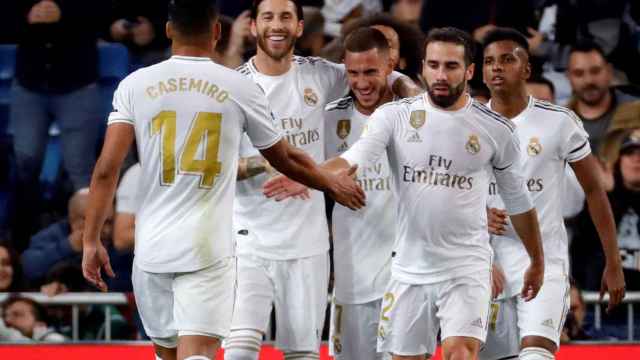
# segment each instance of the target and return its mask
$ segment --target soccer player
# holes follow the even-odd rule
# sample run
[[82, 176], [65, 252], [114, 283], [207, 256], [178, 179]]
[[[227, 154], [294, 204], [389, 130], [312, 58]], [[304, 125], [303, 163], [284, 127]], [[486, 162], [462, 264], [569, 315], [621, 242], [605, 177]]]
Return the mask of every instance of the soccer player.
[[[510, 225], [501, 232], [505, 235], [494, 237], [491, 243], [496, 255], [496, 272], [494, 278], [505, 284], [497, 284], [504, 296], [492, 305], [492, 314], [487, 344], [480, 356], [484, 359], [520, 358], [526, 360], [553, 359], [558, 347], [562, 328], [569, 306], [569, 280], [568, 243], [562, 215], [562, 202], [566, 176], [565, 167], [567, 163], [571, 166], [584, 190], [592, 219], [598, 230], [607, 260], [603, 276], [601, 294], [608, 290], [610, 295], [609, 310], [619, 303], [624, 295], [624, 281], [616, 238], [616, 233], [609, 202], [599, 180], [596, 160], [591, 154], [588, 137], [578, 117], [568, 109], [539, 100], [527, 95], [526, 82], [530, 74], [529, 54], [527, 39], [516, 30], [500, 28], [488, 33], [484, 41], [483, 80], [491, 92], [490, 108], [516, 123], [523, 160], [523, 172], [528, 190], [538, 211], [545, 257], [545, 275], [544, 284], [536, 298], [528, 302], [518, 295], [518, 288], [522, 283], [521, 277], [529, 263], [525, 249]], [[490, 187], [490, 192], [502, 194], [504, 187], [499, 183]], [[499, 199], [490, 206], [500, 208]]]
[[142, 200], [136, 216], [135, 257], [132, 279], [138, 307], [147, 334], [152, 338], [159, 359], [213, 359], [221, 338], [228, 334], [233, 307], [236, 276], [231, 213], [235, 189], [240, 138], [245, 130], [253, 143], [276, 169], [315, 188], [326, 191], [338, 201], [354, 209], [363, 205], [365, 195], [347, 172], [337, 176], [316, 167], [309, 156], [289, 145], [275, 128], [265, 95], [257, 85], [236, 72], [213, 63], [209, 57], [220, 33], [215, 0], [172, 0], [169, 4], [169, 21], [166, 27], [167, 35], [172, 41], [172, 57], [168, 60], [135, 72], [123, 80], [116, 91], [103, 150], [94, 171], [83, 239], [83, 273], [86, 278], [102, 290], [107, 291], [100, 270], [114, 277], [105, 248], [99, 241], [99, 234], [114, 194], [120, 167], [134, 139], [137, 143], [142, 173], [138, 196]]
[[[395, 238], [396, 204], [392, 191], [391, 174], [387, 156], [383, 155], [377, 160], [358, 169], [358, 180], [367, 196], [367, 207], [355, 212], [340, 205], [334, 206], [332, 218], [334, 253], [334, 298], [331, 311], [330, 351], [337, 360], [382, 359], [383, 353], [376, 353], [376, 338], [383, 294], [390, 277], [391, 257]], [[392, 71], [392, 61], [388, 42], [382, 32], [373, 28], [359, 28], [352, 33], [344, 40], [345, 54], [344, 61], [352, 95], [332, 102], [325, 108], [325, 151], [328, 158], [342, 154], [359, 138], [367, 125], [368, 117], [381, 105], [393, 100], [393, 95], [387, 84], [387, 77]]]
[[[275, 307], [277, 330], [276, 346], [285, 352], [285, 358], [306, 359], [318, 358], [327, 301], [329, 266], [329, 236], [323, 196], [320, 192], [312, 191], [308, 200], [288, 199], [278, 203], [264, 196], [262, 186], [271, 175], [269, 167], [245, 137], [241, 146], [241, 156], [246, 159], [240, 175], [254, 175], [239, 181], [237, 199], [234, 209], [234, 224], [237, 232], [238, 282], [237, 296], [230, 337], [225, 343], [226, 358], [231, 360], [244, 359], [257, 359], [263, 335], [266, 330], [272, 308]], [[257, 39], [257, 54], [237, 70], [263, 88], [276, 117], [277, 124], [290, 144], [307, 152], [317, 161], [324, 161], [324, 108], [326, 104], [345, 95], [349, 88], [344, 67], [319, 58], [293, 56], [294, 43], [303, 33], [302, 7], [293, 0], [255, 0], [251, 12], [251, 32]], [[390, 81], [394, 85], [397, 72]]]
[[473, 359], [485, 338], [491, 292], [491, 250], [487, 230], [486, 203], [489, 180], [495, 175], [513, 223], [528, 252], [531, 262], [524, 276], [522, 295], [528, 300], [535, 297], [542, 282], [544, 263], [536, 212], [533, 208], [520, 173], [520, 151], [513, 124], [470, 98], [465, 89], [474, 72], [472, 41], [467, 33], [453, 28], [433, 29], [427, 36], [423, 74], [428, 83], [427, 94], [385, 104], [370, 116], [365, 134], [344, 154], [327, 162], [324, 167], [345, 170], [353, 165], [365, 166], [387, 152], [398, 202], [396, 254], [392, 262], [391, 279], [383, 299], [378, 337], [378, 351], [392, 353], [394, 359], [420, 359], [435, 352], [437, 332], [440, 328], [445, 359]]

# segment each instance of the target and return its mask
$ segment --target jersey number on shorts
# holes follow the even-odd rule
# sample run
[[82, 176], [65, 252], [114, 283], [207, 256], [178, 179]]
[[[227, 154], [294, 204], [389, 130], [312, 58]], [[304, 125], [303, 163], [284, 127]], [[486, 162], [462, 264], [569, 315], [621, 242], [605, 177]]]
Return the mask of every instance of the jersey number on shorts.
[[[213, 188], [216, 176], [221, 172], [221, 164], [218, 160], [218, 152], [222, 117], [221, 113], [199, 112], [190, 126], [190, 130], [180, 156], [178, 173], [183, 174], [200, 176], [200, 188]], [[170, 185], [174, 183], [176, 175], [176, 111], [162, 111], [152, 119], [151, 136], [161, 133], [161, 157], [162, 161], [161, 172], [161, 185]], [[204, 155], [202, 159], [195, 158], [202, 141], [205, 141]]]

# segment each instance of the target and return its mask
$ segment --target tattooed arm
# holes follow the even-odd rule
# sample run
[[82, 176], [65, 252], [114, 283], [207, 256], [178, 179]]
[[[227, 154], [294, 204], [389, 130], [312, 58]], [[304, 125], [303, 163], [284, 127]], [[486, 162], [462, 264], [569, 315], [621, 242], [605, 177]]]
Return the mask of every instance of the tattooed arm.
[[266, 172], [268, 173], [274, 171], [273, 169], [266, 159], [259, 155], [253, 156], [240, 158], [238, 165], [238, 169], [237, 178], [238, 181], [245, 180]]

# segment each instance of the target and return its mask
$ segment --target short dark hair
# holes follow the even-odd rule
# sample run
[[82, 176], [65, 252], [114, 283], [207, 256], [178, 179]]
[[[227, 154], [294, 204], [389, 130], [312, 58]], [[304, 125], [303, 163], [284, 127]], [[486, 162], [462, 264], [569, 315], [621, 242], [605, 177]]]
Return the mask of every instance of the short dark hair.
[[376, 29], [368, 27], [362, 27], [364, 28], [359, 28], [351, 32], [346, 38], [344, 42], [345, 51], [354, 52], [364, 52], [375, 48], [382, 52], [389, 52], [389, 44], [386, 38], [382, 32]]
[[464, 31], [454, 27], [445, 27], [441, 28], [435, 28], [428, 32], [423, 48], [426, 55], [426, 50], [429, 44], [433, 42], [440, 42], [451, 43], [463, 46], [464, 48], [464, 57], [465, 65], [468, 66], [474, 62], [475, 47], [474, 42], [470, 35]]
[[218, 14], [218, 8], [215, 0], [170, 0], [168, 6], [168, 19], [180, 34], [187, 36], [197, 36], [210, 33], [211, 29], [211, 23], [217, 20]]
[[[250, 14], [251, 18], [255, 20], [257, 18], [259, 5], [265, 0], [253, 0], [253, 2], [250, 10]], [[296, 15], [298, 19], [298, 21], [304, 20], [302, 5], [297, 1], [299, 0], [287, 0], [294, 4], [296, 9]]]
[[576, 52], [588, 53], [594, 51], [600, 54], [605, 61], [608, 61], [605, 53], [601, 46], [595, 42], [591, 40], [580, 40], [571, 46], [569, 53], [569, 56]]
[[526, 37], [520, 32], [512, 28], [502, 27], [498, 27], [488, 32], [482, 41], [482, 46], [483, 52], [490, 44], [501, 41], [510, 41], [514, 42], [524, 49], [529, 55], [530, 51], [529, 44]]
[[45, 309], [41, 304], [30, 298], [24, 297], [16, 294], [12, 294], [6, 299], [2, 305], [2, 313], [6, 314], [7, 309], [12, 305], [19, 302], [23, 302], [28, 304], [32, 308], [33, 315], [36, 321], [47, 322], [47, 318]]
[[530, 77], [527, 81], [527, 83], [536, 84], [542, 84], [548, 86], [553, 96], [555, 97], [555, 88], [554, 84], [550, 80], [545, 77], [541, 75], [535, 75]]

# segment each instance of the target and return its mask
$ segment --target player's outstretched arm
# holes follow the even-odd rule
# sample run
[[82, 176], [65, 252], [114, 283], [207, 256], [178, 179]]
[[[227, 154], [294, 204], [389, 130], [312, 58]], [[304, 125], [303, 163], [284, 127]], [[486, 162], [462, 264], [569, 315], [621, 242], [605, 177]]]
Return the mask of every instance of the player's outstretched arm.
[[424, 90], [415, 84], [415, 83], [412, 79], [405, 75], [394, 71], [390, 77], [396, 77], [391, 84], [391, 88], [394, 94], [399, 97], [404, 98], [416, 96], [424, 92]]
[[337, 202], [353, 210], [359, 209], [365, 205], [365, 194], [356, 181], [352, 177], [357, 168], [354, 166], [335, 173], [321, 168], [314, 162], [312, 158], [303, 151], [292, 146], [285, 140], [281, 140], [274, 145], [266, 149], [260, 150], [262, 154], [274, 168], [293, 180], [318, 190], [326, 192]]
[[102, 291], [107, 291], [107, 287], [101, 275], [101, 269], [110, 277], [115, 277], [106, 250], [100, 240], [100, 233], [114, 198], [120, 170], [125, 157], [131, 147], [135, 136], [133, 126], [121, 123], [115, 123], [108, 127], [103, 147], [92, 176], [88, 204], [85, 216], [85, 224], [83, 234], [83, 257], [82, 264], [83, 274], [86, 279]]
[[591, 154], [580, 160], [570, 163], [585, 193], [590, 215], [600, 237], [604, 254], [606, 258], [606, 263], [601, 283], [600, 298], [608, 291], [609, 295], [609, 302], [607, 311], [611, 310], [621, 302], [625, 294], [625, 282], [617, 240], [617, 234], [610, 204], [607, 196], [602, 184], [599, 167], [596, 159]]
[[522, 242], [530, 258], [531, 263], [525, 273], [524, 284], [521, 295], [526, 302], [536, 297], [542, 285], [544, 277], [544, 260], [543, 249], [536, 208], [532, 208], [526, 212], [510, 216], [514, 228]]

